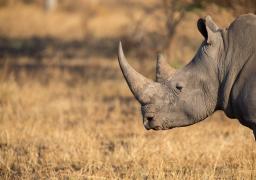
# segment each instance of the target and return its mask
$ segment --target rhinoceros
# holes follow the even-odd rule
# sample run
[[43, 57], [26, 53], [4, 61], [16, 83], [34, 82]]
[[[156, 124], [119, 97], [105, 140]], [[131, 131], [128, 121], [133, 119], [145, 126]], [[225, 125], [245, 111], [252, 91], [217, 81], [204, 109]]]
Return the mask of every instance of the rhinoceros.
[[240, 16], [233, 21], [228, 28], [221, 28], [214, 22], [210, 16], [198, 19], [197, 26], [204, 39], [192, 60], [182, 68], [177, 70], [169, 66], [163, 55], [159, 55], [157, 59], [156, 76], [156, 81], [148, 79], [139, 73], [129, 65], [124, 55], [121, 43], [119, 43], [118, 60], [124, 77], [131, 91], [141, 106], [144, 127], [148, 130], [150, 129], [157, 130], [164, 130], [192, 125], [205, 119], [216, 111], [221, 109], [230, 118], [237, 118], [241, 124], [253, 130], [254, 136], [256, 139], [256, 15], [250, 14]]

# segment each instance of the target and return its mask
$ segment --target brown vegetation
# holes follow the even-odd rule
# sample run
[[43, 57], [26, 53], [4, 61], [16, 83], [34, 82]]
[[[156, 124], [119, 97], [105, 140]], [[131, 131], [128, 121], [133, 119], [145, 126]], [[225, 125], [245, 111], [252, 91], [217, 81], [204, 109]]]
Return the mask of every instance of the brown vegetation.
[[[251, 131], [241, 125], [235, 120], [229, 120], [221, 113], [216, 113], [203, 122], [189, 127], [160, 132], [146, 131], [142, 125], [139, 105], [133, 97], [124, 81], [117, 63], [116, 56], [117, 41], [121, 38], [130, 38], [137, 21], [145, 14], [136, 4], [127, 6], [128, 1], [111, 3], [102, 5], [93, 4], [88, 11], [70, 11], [57, 10], [49, 14], [44, 12], [40, 7], [32, 5], [18, 5], [3, 7], [0, 12], [0, 150], [0, 179], [37, 179], [41, 178], [50, 179], [256, 179], [255, 162], [256, 155], [255, 144]], [[191, 58], [202, 39], [196, 28], [196, 19], [209, 13], [222, 26], [226, 26], [233, 18], [232, 13], [216, 5], [212, 5], [203, 10], [191, 11], [178, 26], [173, 42], [172, 56], [169, 62], [177, 67], [183, 64]], [[154, 77], [154, 56], [158, 50], [151, 46], [145, 48], [147, 41], [140, 41], [134, 44], [128, 44], [130, 39], [126, 39], [125, 50], [128, 54], [129, 62], [141, 72], [149, 77]], [[159, 14], [160, 21], [150, 17], [143, 25], [143, 29], [146, 33], [142, 36], [154, 39], [152, 35], [164, 26], [163, 15]], [[143, 59], [134, 57], [142, 57], [142, 49], [150, 51]]]

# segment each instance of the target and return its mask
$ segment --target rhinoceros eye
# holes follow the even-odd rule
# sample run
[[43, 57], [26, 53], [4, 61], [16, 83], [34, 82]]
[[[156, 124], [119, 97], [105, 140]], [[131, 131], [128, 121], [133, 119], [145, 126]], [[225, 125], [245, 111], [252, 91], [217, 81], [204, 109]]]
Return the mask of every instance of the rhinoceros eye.
[[181, 92], [183, 88], [183, 86], [181, 84], [177, 83], [176, 85], [176, 89], [180, 91]]

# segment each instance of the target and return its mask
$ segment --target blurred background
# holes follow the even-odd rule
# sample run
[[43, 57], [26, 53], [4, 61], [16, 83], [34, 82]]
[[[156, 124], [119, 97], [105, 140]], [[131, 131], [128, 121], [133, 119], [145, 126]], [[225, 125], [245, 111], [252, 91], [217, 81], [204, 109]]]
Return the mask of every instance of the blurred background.
[[256, 13], [256, 0], [250, 0], [88, 0], [0, 0], [0, 179], [36, 179], [40, 178], [71, 179], [171, 179], [219, 179], [252, 179], [256, 178], [255, 169], [256, 154], [253, 136], [250, 130], [242, 126], [235, 120], [227, 119], [223, 113], [218, 112], [201, 123], [189, 127], [160, 132], [146, 131], [143, 126], [140, 113], [140, 107], [130, 92], [123, 78], [117, 62], [117, 47], [119, 40], [122, 40], [125, 53], [131, 65], [147, 77], [155, 78], [156, 53], [163, 52], [167, 57], [170, 65], [179, 68], [190, 61], [203, 39], [196, 27], [197, 19], [210, 14], [219, 27], [226, 28], [239, 15], [245, 13]]

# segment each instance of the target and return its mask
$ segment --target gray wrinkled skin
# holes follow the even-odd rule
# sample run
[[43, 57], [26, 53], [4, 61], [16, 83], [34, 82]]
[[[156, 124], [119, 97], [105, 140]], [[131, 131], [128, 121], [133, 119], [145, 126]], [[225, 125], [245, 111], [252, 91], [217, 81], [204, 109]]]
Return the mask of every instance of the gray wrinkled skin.
[[164, 59], [159, 58], [157, 69], [157, 82], [142, 80], [143, 87], [138, 90], [134, 90], [133, 85], [140, 83], [140, 80], [134, 80], [137, 72], [133, 74], [128, 72], [126, 68], [122, 64], [126, 62], [123, 53], [121, 43], [119, 47], [119, 63], [125, 78], [130, 88], [137, 99], [141, 104], [141, 109], [143, 117], [143, 123], [146, 129], [163, 130], [191, 125], [203, 120], [217, 110], [223, 110], [228, 117], [232, 118], [236, 118], [244, 125], [253, 130], [256, 138], [256, 41], [256, 16], [251, 14], [239, 16], [227, 29], [220, 29], [209, 16], [203, 19], [198, 19], [198, 29], [205, 38], [191, 62], [181, 69], [175, 72], [171, 69], [165, 67]]

